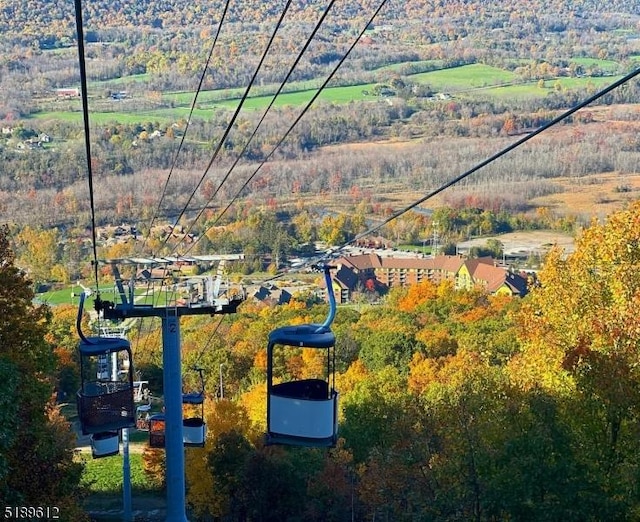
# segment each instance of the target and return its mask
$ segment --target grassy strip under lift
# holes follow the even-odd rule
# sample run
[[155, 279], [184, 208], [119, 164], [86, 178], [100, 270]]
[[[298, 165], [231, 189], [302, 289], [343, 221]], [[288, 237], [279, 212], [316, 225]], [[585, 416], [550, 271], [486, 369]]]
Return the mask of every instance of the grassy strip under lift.
[[[118, 455], [99, 459], [92, 459], [89, 453], [78, 453], [76, 458], [81, 459], [84, 464], [84, 470], [81, 481], [82, 486], [87, 489], [88, 494], [84, 502], [85, 509], [92, 513], [92, 520], [109, 521], [122, 520], [121, 515], [116, 513], [123, 509], [123, 460], [122, 455]], [[152, 479], [145, 473], [143, 465], [143, 455], [139, 448], [141, 444], [131, 444], [129, 457], [130, 465], [132, 508], [134, 512], [141, 511], [146, 513], [166, 508], [166, 500], [162, 484]]]
[[[94, 494], [110, 495], [119, 495], [122, 490], [122, 454], [98, 459], [91, 458], [90, 454], [79, 453], [77, 458], [81, 459], [85, 465], [81, 484]], [[138, 449], [134, 449], [132, 444], [130, 448], [130, 463], [132, 494], [137, 495], [155, 495], [162, 492], [162, 485], [152, 479], [144, 472], [142, 452]]]
[[[86, 509], [92, 512], [92, 520], [99, 520], [105, 522], [109, 522], [123, 519], [119, 515], [111, 517], [110, 512], [122, 510], [123, 500], [122, 492], [123, 478], [123, 459], [122, 454], [98, 459], [93, 459], [88, 445], [78, 447], [75, 458], [83, 463], [84, 468], [81, 480], [81, 485], [86, 488], [87, 496], [84, 503]], [[144, 470], [143, 461], [143, 451], [148, 441], [148, 432], [134, 429], [129, 429], [129, 453], [133, 510], [138, 510], [146, 512], [156, 509], [165, 509], [166, 501], [162, 484], [147, 475]], [[67, 420], [73, 423], [77, 422], [77, 408], [75, 402], [61, 404], [61, 412]], [[93, 512], [102, 513], [101, 515], [93, 515]]]

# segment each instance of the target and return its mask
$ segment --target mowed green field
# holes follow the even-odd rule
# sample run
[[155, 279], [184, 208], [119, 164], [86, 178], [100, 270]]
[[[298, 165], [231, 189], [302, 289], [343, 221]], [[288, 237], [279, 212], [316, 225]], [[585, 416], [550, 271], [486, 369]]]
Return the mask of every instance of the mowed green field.
[[[619, 76], [546, 79], [542, 88], [537, 81], [517, 84], [518, 76], [513, 72], [482, 64], [471, 64], [462, 66], [409, 75], [404, 78], [410, 83], [428, 85], [433, 91], [468, 97], [528, 99], [543, 98], [557, 88], [570, 89], [602, 88], [617, 80]], [[142, 123], [150, 121], [171, 122], [188, 118], [193, 104], [194, 93], [163, 93], [161, 107], [149, 110], [122, 111], [120, 102], [115, 101], [111, 104], [112, 110], [91, 110], [91, 98], [89, 102], [92, 123], [105, 124], [116, 122], [127, 124]], [[264, 110], [273, 102], [273, 107], [302, 107], [307, 105], [318, 92], [320, 84], [313, 82], [301, 82], [291, 85], [273, 101], [275, 86], [256, 88], [257, 94], [248, 96], [243, 105], [243, 110]], [[199, 94], [191, 117], [206, 120], [211, 118], [216, 110], [235, 110], [239, 104], [245, 89], [230, 89], [226, 90], [204, 91]], [[325, 88], [316, 99], [316, 103], [344, 104], [354, 102], [378, 102], [384, 98], [370, 94], [380, 82], [350, 86]], [[79, 100], [72, 111], [44, 111], [34, 114], [33, 118], [81, 122], [81, 108]], [[575, 58], [574, 62], [589, 66], [596, 65], [609, 72], [619, 65], [614, 61], [585, 58]], [[261, 94], [270, 90], [271, 94]]]
[[556, 90], [556, 86], [569, 90], [598, 89], [602, 89], [618, 80], [622, 76], [610, 76], [606, 77], [570, 78], [562, 78], [550, 80], [546, 80], [542, 88], [537, 83], [529, 83], [514, 85], [499, 86], [486, 90], [485, 93], [490, 97], [506, 99], [538, 99], [547, 95]]
[[619, 64], [618, 62], [611, 60], [600, 59], [585, 57], [574, 57], [571, 61], [584, 67], [592, 67], [596, 66], [604, 71], [609, 72], [614, 72], [618, 70]]
[[[36, 294], [35, 298], [36, 302], [47, 304], [51, 306], [65, 305], [71, 305], [78, 306], [80, 301], [80, 295], [83, 291], [81, 286], [71, 285], [64, 288]], [[165, 306], [169, 303], [174, 302], [177, 296], [175, 291], [163, 284], [162, 291], [154, 292], [146, 288], [136, 288], [134, 297], [137, 305], [147, 305], [152, 304], [158, 306]], [[113, 284], [102, 286], [99, 289], [101, 298], [105, 300], [120, 302], [120, 296], [116, 293], [115, 286]], [[84, 310], [93, 310], [95, 306], [95, 293], [93, 293], [85, 299], [84, 306]]]
[[501, 85], [516, 81], [517, 77], [513, 72], [482, 64], [472, 64], [463, 66], [416, 74], [407, 77], [411, 82], [429, 85], [433, 90], [448, 92], [464, 91]]

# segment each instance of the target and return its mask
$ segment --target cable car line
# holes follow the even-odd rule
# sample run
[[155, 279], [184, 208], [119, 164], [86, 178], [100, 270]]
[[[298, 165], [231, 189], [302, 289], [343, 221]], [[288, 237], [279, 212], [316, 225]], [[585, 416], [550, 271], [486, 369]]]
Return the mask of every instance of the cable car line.
[[628, 82], [640, 74], [640, 68], [638, 68], [571, 108], [567, 110], [547, 123], [509, 145], [476, 165], [470, 169], [459, 175], [400, 210], [396, 212], [380, 223], [362, 233], [358, 234], [352, 239], [343, 244], [338, 250], [356, 242], [360, 239], [369, 235], [421, 204], [461, 181], [525, 143], [534, 137], [544, 132], [550, 128], [563, 121], [581, 109], [589, 105], [603, 96]]
[[221, 324], [223, 322], [224, 316], [220, 316], [220, 318], [218, 322], [214, 328], [211, 334], [201, 350], [192, 366], [195, 368], [198, 367], [198, 364], [202, 358], [207, 348], [209, 347]]
[[189, 234], [195, 224], [199, 219], [219, 192], [223, 185], [227, 181], [233, 170], [239, 162], [257, 133], [276, 100], [282, 91], [313, 40], [336, 0], [331, 0], [325, 9], [322, 15], [309, 36], [305, 44], [300, 51], [286, 75], [257, 124], [233, 163], [228, 170], [213, 194], [205, 203], [186, 232], [185, 237]]
[[254, 171], [247, 179], [231, 200], [215, 219], [213, 223], [199, 236], [194, 241], [184, 253], [188, 253], [208, 231], [215, 226], [229, 209], [260, 170], [282, 144], [319, 96], [333, 78], [335, 74], [353, 50], [367, 29], [387, 2], [387, 0], [383, 0], [367, 23], [355, 39], [347, 51], [316, 92], [284, 134]]
[[[234, 113], [217, 145], [213, 155], [200, 179], [188, 199], [183, 209], [175, 220], [177, 224], [186, 212], [197, 191], [205, 179], [227, 138], [243, 106], [256, 79], [262, 65], [274, 41], [278, 31], [293, 0], [288, 0], [282, 13], [273, 31], [268, 43], [256, 68], [244, 92], [239, 104], [237, 106]], [[165, 247], [170, 237], [168, 235], [163, 244]]]
[[[566, 111], [547, 123], [477, 164], [470, 169], [452, 179], [393, 214], [383, 221], [361, 233], [357, 234], [351, 239], [338, 246], [329, 249], [321, 255], [312, 258], [303, 263], [302, 267], [289, 271], [289, 273], [306, 269], [313, 265], [330, 258], [348, 246], [377, 231], [394, 220], [423, 203], [470, 176], [479, 170], [515, 149], [533, 138], [566, 119], [578, 111], [631, 80], [640, 74], [640, 68], [638, 68]], [[270, 281], [282, 277], [286, 272], [281, 272], [264, 281]]]
[[90, 204], [92, 243], [93, 258], [92, 262], [96, 288], [96, 302], [100, 299], [98, 271], [97, 237], [96, 216], [94, 196], [92, 160], [90, 137], [90, 127], [88, 105], [86, 66], [84, 44], [83, 18], [82, 15], [82, 0], [75, 0], [75, 13], [78, 48], [81, 88], [81, 93], [85, 140], [85, 147], [87, 166]]
[[[221, 18], [218, 24], [217, 30], [203, 70], [192, 102], [187, 120], [185, 129], [182, 135], [179, 145], [173, 158], [172, 164], [166, 180], [155, 212], [150, 221], [149, 229], [150, 231], [157, 217], [160, 213], [161, 206], [167, 192], [168, 185], [176, 165], [178, 157], [181, 151], [186, 138], [187, 133], [190, 127], [192, 117], [198, 97], [201, 91], [204, 80], [206, 74], [224, 22], [231, 0], [227, 0], [225, 4]], [[144, 251], [148, 235], [144, 240], [142, 245], [139, 251]]]

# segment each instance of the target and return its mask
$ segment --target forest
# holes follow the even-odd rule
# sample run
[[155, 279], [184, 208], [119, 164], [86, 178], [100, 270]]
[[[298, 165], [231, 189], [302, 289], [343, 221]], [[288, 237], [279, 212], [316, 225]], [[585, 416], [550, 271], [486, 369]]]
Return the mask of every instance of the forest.
[[[182, 355], [185, 368], [204, 367], [208, 384], [205, 416], [209, 429], [204, 449], [190, 448], [186, 457], [187, 500], [192, 520], [436, 520], [634, 520], [640, 506], [638, 488], [638, 331], [636, 314], [640, 281], [636, 268], [640, 252], [639, 203], [583, 230], [573, 254], [553, 249], [539, 274], [539, 282], [525, 299], [489, 296], [480, 290], [458, 291], [449, 283], [426, 283], [393, 289], [382, 304], [339, 308], [335, 323], [337, 367], [336, 386], [340, 394], [339, 441], [333, 450], [264, 445], [266, 396], [265, 385], [265, 346], [268, 332], [282, 325], [321, 321], [327, 305], [296, 298], [289, 305], [272, 307], [246, 301], [235, 314], [217, 319], [194, 317], [183, 320]], [[0, 276], [3, 282], [2, 365], [7, 384], [1, 393], [6, 421], [2, 426], [3, 455], [0, 494], [7, 505], [23, 501], [60, 505], [70, 520], [82, 520], [77, 503], [84, 493], [77, 485], [80, 470], [74, 461], [70, 428], [48, 396], [52, 389], [72, 393], [78, 387], [76, 307], [33, 305], [31, 284], [14, 264], [6, 227]], [[141, 320], [132, 339], [135, 365], [156, 393], [162, 387], [161, 335], [158, 326]], [[296, 356], [277, 360], [274, 371], [282, 380], [313, 375], [321, 362], [314, 350], [300, 349]], [[163, 479], [164, 451], [148, 448], [143, 456], [147, 471], [157, 482]], [[33, 465], [41, 468], [39, 484], [31, 487]], [[197, 386], [191, 371], [186, 373], [185, 388]], [[217, 390], [218, 371], [224, 380], [224, 395]]]

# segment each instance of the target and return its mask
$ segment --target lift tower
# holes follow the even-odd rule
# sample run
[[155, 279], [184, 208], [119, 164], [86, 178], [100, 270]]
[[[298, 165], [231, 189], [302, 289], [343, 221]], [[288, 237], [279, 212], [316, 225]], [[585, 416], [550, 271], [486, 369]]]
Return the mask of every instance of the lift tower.
[[121, 321], [130, 318], [159, 317], [162, 322], [164, 400], [166, 425], [165, 430], [166, 458], [167, 522], [187, 522], [185, 499], [185, 473], [183, 435], [181, 350], [179, 318], [185, 315], [213, 315], [234, 313], [246, 297], [243, 287], [231, 285], [222, 281], [222, 270], [218, 269], [217, 275], [188, 275], [194, 266], [222, 264], [228, 260], [241, 260], [244, 256], [240, 254], [179, 257], [146, 257], [105, 260], [100, 263], [110, 266], [115, 282], [115, 293], [117, 297], [113, 302], [101, 299], [96, 302], [97, 311], [107, 320]]

